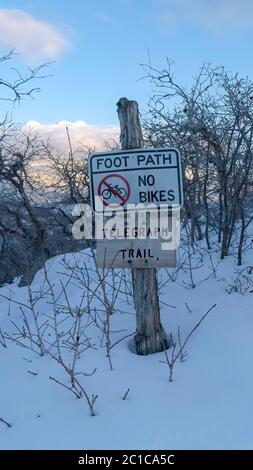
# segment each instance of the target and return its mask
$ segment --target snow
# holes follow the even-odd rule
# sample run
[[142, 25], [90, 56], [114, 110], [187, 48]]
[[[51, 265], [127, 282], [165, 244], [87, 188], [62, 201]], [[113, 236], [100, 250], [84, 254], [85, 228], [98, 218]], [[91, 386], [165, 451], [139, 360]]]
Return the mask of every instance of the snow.
[[[252, 411], [253, 381], [251, 366], [253, 351], [252, 331], [253, 327], [252, 293], [246, 292], [242, 295], [236, 292], [228, 293], [228, 285], [235, 276], [235, 260], [232, 255], [219, 264], [218, 254], [213, 253], [213, 262], [217, 269], [214, 274], [207, 251], [203, 246], [201, 266], [193, 272], [195, 288], [190, 287], [189, 269], [181, 270], [173, 282], [169, 281], [161, 290], [162, 320], [167, 333], [176, 333], [180, 324], [182, 340], [203, 315], [213, 304], [217, 304], [190, 339], [186, 347], [188, 354], [184, 362], [176, 362], [172, 383], [168, 382], [169, 370], [163, 353], [142, 357], [135, 355], [129, 348], [129, 337], [121, 341], [112, 349], [113, 370], [110, 370], [105, 348], [100, 346], [98, 328], [91, 326], [89, 333], [97, 348], [86, 350], [78, 361], [78, 369], [87, 372], [97, 369], [93, 375], [82, 379], [89, 394], [96, 393], [98, 397], [94, 406], [96, 416], [90, 416], [85, 398], [78, 399], [69, 391], [49, 379], [50, 375], [68, 385], [68, 378], [62, 367], [50, 356], [41, 357], [30, 350], [7, 341], [7, 348], [0, 346], [1, 387], [0, 392], [0, 417], [12, 424], [11, 428], [0, 422], [0, 449], [246, 449], [253, 449]], [[115, 312], [111, 317], [112, 342], [135, 331], [135, 317], [133, 308], [121, 296], [117, 299]], [[20, 310], [17, 304], [10, 304], [5, 298], [0, 298], [0, 329], [6, 332], [14, 331], [13, 322], [20, 322]], [[57, 288], [61, 279], [66, 280], [61, 256], [47, 262], [48, 275]], [[25, 303], [27, 298], [27, 288], [19, 288], [14, 284], [0, 289], [0, 294]], [[72, 254], [65, 257], [67, 262], [89, 263], [86, 252], [76, 255]], [[74, 281], [68, 291], [74, 306], [80, 297], [80, 290]], [[37, 274], [32, 286], [33, 291], [38, 290], [43, 283], [44, 275], [42, 271]], [[167, 278], [167, 271], [161, 270], [159, 274], [161, 285]], [[42, 312], [53, 307], [41, 302]], [[130, 390], [126, 399], [122, 399], [128, 387]], [[252, 261], [248, 255], [244, 267]], [[93, 275], [92, 290], [97, 281]], [[94, 299], [99, 309], [99, 301]], [[166, 303], [177, 308], [168, 307]]]

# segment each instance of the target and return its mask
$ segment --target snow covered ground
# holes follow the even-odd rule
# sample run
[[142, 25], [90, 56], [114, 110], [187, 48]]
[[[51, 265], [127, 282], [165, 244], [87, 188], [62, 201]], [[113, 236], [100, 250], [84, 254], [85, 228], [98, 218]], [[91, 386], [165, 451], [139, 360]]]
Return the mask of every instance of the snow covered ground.
[[[242, 295], [237, 292], [228, 293], [229, 283], [235, 276], [235, 259], [231, 256], [219, 264], [218, 254], [213, 254], [212, 264], [204, 247], [194, 259], [198, 259], [199, 268], [192, 271], [193, 281], [197, 286], [192, 288], [189, 266], [179, 272], [174, 282], [168, 281], [168, 275], [164, 269], [159, 272], [161, 288], [162, 320], [168, 334], [173, 332], [176, 340], [177, 329], [180, 324], [182, 340], [212, 304], [217, 304], [190, 339], [186, 347], [188, 354], [184, 362], [176, 362], [172, 384], [168, 381], [169, 373], [168, 367], [164, 362], [164, 352], [144, 357], [136, 356], [129, 348], [129, 337], [119, 342], [111, 349], [112, 371], [110, 368], [104, 344], [100, 347], [101, 331], [93, 324], [87, 327], [87, 333], [93, 346], [82, 353], [77, 362], [78, 370], [87, 373], [96, 368], [96, 372], [90, 376], [79, 376], [88, 393], [98, 395], [94, 408], [96, 415], [91, 417], [85, 398], [78, 399], [68, 390], [49, 379], [49, 375], [69, 386], [69, 379], [63, 368], [49, 355], [42, 357], [28, 349], [7, 341], [7, 348], [0, 345], [0, 366], [1, 376], [0, 399], [0, 417], [10, 423], [10, 427], [0, 421], [0, 449], [229, 449], [253, 449], [253, 375], [251, 366], [253, 355], [253, 293], [247, 292]], [[131, 299], [120, 293], [115, 303], [114, 313], [110, 316], [112, 344], [135, 330], [135, 317]], [[19, 306], [2, 297], [0, 301], [0, 327], [3, 332], [13, 332], [23, 316]], [[60, 281], [67, 282], [61, 256], [47, 262], [47, 271], [56, 291], [60, 289]], [[27, 288], [19, 288], [14, 284], [0, 289], [0, 294], [26, 304], [28, 295]], [[93, 291], [97, 281], [85, 253], [65, 256], [68, 263], [78, 260], [79, 266], [88, 265], [88, 272], [91, 276], [90, 285]], [[80, 298], [80, 287], [75, 279], [71, 279], [67, 287], [72, 305], [77, 305]], [[39, 321], [53, 309], [49, 301], [41, 300]], [[38, 273], [32, 287], [33, 291], [39, 291], [45, 281], [43, 271]], [[94, 298], [91, 303], [91, 308], [99, 311], [99, 298]], [[253, 262], [248, 255], [245, 266]], [[129, 392], [125, 400], [121, 399], [129, 388]], [[26, 318], [33, 324], [29, 313]], [[123, 293], [124, 279], [120, 289]], [[60, 328], [64, 332], [64, 321]], [[70, 353], [66, 350], [67, 361]], [[51, 335], [49, 327], [46, 334]], [[101, 308], [100, 317], [104, 315]]]

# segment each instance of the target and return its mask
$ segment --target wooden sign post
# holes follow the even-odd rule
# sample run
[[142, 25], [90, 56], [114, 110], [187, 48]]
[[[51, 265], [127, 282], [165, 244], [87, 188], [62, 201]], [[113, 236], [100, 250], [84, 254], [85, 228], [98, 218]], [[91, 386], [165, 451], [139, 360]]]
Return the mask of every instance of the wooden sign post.
[[[156, 269], [134, 268], [132, 272], [133, 292], [136, 311], [136, 318], [137, 324], [136, 333], [134, 338], [136, 351], [137, 355], [145, 355], [161, 351], [169, 347], [168, 341], [160, 319], [160, 311], [157, 280]], [[117, 104], [117, 108], [120, 124], [121, 133], [120, 138], [122, 150], [141, 148], [143, 145], [143, 138], [139, 116], [138, 105], [136, 101], [131, 101], [125, 98], [121, 98]]]

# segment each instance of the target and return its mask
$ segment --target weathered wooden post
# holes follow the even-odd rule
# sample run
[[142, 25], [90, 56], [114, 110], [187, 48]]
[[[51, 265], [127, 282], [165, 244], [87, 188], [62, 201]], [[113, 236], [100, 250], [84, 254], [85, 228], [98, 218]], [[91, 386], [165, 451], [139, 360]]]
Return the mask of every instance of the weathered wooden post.
[[[135, 346], [137, 354], [141, 355], [145, 355], [161, 351], [168, 347], [168, 341], [160, 320], [160, 312], [158, 290], [156, 273], [156, 269], [150, 268], [133, 268], [132, 275], [134, 300], [136, 311], [136, 317], [137, 325], [135, 337]], [[122, 150], [139, 148], [143, 146], [143, 138], [139, 116], [138, 105], [137, 101], [131, 101], [125, 98], [121, 98], [117, 104], [117, 108], [120, 124], [121, 133], [120, 138]]]

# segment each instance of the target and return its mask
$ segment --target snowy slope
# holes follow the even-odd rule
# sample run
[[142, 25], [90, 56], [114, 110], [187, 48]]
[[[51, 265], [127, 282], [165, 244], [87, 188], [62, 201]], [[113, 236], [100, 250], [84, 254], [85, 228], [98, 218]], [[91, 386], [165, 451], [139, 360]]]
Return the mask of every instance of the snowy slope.
[[[129, 350], [129, 337], [121, 341], [112, 350], [113, 370], [110, 370], [105, 348], [100, 346], [99, 333], [93, 325], [88, 332], [97, 348], [86, 350], [78, 361], [79, 370], [87, 372], [98, 368], [92, 376], [82, 378], [88, 392], [99, 395], [94, 407], [97, 416], [91, 417], [85, 399], [77, 399], [71, 392], [49, 379], [51, 375], [67, 385], [69, 379], [60, 365], [49, 356], [41, 357], [32, 352], [13, 343], [7, 342], [7, 348], [0, 346], [1, 387], [0, 392], [0, 416], [13, 425], [9, 428], [0, 421], [0, 449], [137, 449], [253, 449], [252, 409], [253, 381], [252, 369], [253, 345], [252, 337], [253, 325], [252, 293], [227, 293], [228, 281], [234, 277], [234, 260], [231, 256], [221, 263], [213, 256], [214, 270], [211, 265], [209, 257], [203, 248], [201, 267], [193, 271], [196, 288], [190, 288], [189, 269], [181, 270], [174, 282], [167, 282], [161, 291], [162, 319], [167, 332], [176, 334], [179, 324], [183, 339], [202, 316], [213, 304], [217, 305], [193, 335], [186, 347], [188, 354], [184, 363], [178, 362], [175, 366], [173, 383], [168, 382], [169, 370], [164, 362], [164, 352], [145, 357], [138, 357]], [[113, 342], [133, 332], [135, 328], [135, 319], [133, 307], [120, 295], [116, 302], [115, 313], [110, 317]], [[0, 329], [6, 332], [14, 331], [13, 322], [19, 322], [21, 315], [19, 306], [0, 297]], [[48, 262], [47, 269], [57, 291], [61, 279], [65, 279], [62, 258], [58, 257]], [[0, 294], [25, 303], [27, 298], [27, 289], [12, 285], [0, 289]], [[74, 306], [81, 294], [74, 281], [69, 288], [69, 294]], [[81, 265], [88, 260], [82, 254], [66, 256], [67, 261], [72, 263], [74, 259]], [[39, 272], [31, 288], [38, 291], [44, 280], [44, 274]], [[160, 270], [161, 285], [168, 280], [167, 272]], [[42, 313], [53, 308], [49, 303], [42, 303]], [[131, 388], [126, 399], [121, 399], [128, 388]]]

